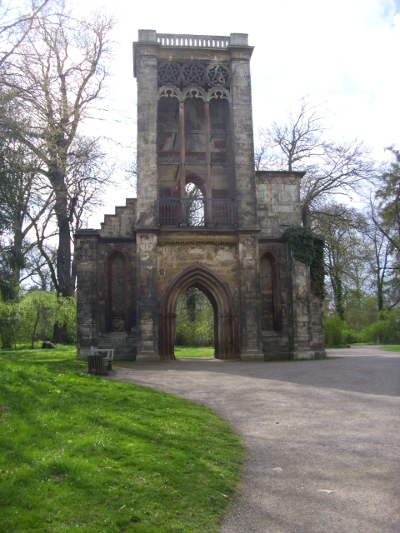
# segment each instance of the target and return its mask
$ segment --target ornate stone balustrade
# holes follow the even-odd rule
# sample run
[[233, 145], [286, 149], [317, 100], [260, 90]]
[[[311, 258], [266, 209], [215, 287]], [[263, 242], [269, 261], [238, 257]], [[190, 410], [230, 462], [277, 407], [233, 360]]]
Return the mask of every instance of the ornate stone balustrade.
[[227, 48], [230, 44], [230, 37], [226, 36], [191, 35], [181, 34], [163, 34], [157, 33], [157, 41], [161, 46], [182, 47], [205, 48]]

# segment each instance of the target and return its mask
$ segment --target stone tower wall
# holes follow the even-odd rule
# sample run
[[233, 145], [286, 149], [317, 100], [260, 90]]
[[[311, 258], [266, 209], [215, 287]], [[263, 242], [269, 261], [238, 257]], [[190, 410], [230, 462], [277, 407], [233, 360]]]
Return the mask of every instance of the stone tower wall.
[[[222, 358], [240, 358], [244, 360], [282, 359], [324, 355], [324, 338], [322, 301], [311, 294], [309, 267], [295, 260], [281, 235], [287, 227], [301, 225], [300, 184], [303, 172], [255, 172], [250, 67], [252, 51], [245, 34], [232, 34], [228, 37], [158, 35], [154, 30], [140, 30], [138, 43], [134, 43], [134, 71], [138, 85], [137, 153], [138, 189], [137, 199], [128, 199], [125, 206], [117, 207], [114, 215], [106, 215], [100, 230], [80, 230], [76, 235], [78, 294], [78, 358], [86, 357], [91, 345], [115, 349], [116, 358], [150, 361], [173, 358], [177, 298], [182, 291], [193, 285], [203, 290], [213, 306], [215, 322], [215, 349]], [[201, 193], [199, 204], [188, 203], [186, 185], [193, 183]]]

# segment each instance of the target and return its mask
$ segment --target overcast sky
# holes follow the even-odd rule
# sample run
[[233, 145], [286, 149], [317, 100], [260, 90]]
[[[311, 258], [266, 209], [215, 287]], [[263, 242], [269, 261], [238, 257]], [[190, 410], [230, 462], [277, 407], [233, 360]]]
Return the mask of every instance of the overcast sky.
[[[400, 0], [295, 0], [233, 1], [171, 2], [155, 0], [123, 2], [119, 0], [102, 0], [106, 10], [115, 15], [117, 22], [113, 36], [115, 43], [107, 94], [101, 105], [112, 110], [104, 115], [105, 121], [97, 122], [96, 130], [111, 136], [121, 144], [118, 157], [120, 161], [128, 161], [135, 142], [136, 132], [136, 81], [133, 77], [132, 58], [132, 42], [137, 40], [138, 28], [153, 29], [161, 33], [228, 35], [233, 32], [248, 33], [250, 45], [255, 47], [251, 63], [254, 129], [256, 135], [259, 128], [268, 126], [273, 120], [279, 121], [287, 107], [295, 107], [302, 95], [309, 94], [328, 109], [328, 121], [331, 137], [346, 139], [361, 138], [372, 150], [376, 158], [384, 158], [384, 147], [392, 144], [400, 146], [400, 70], [399, 66], [400, 46]], [[102, 212], [114, 213], [114, 205], [124, 205], [126, 196], [133, 195], [124, 184], [115, 194], [108, 191]], [[89, 227], [96, 227], [102, 218], [102, 214], [89, 219]], [[74, 10], [81, 9], [78, 1]], [[85, 9], [91, 3], [85, 1]]]

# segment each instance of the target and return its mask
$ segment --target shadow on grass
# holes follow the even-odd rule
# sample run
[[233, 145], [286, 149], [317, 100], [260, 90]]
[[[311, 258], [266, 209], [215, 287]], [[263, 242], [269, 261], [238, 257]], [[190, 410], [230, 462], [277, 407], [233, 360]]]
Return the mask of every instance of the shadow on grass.
[[238, 437], [234, 435], [224, 421], [206, 408], [160, 392], [124, 383], [116, 383], [82, 372], [87, 363], [74, 360], [74, 352], [72, 348], [66, 353], [38, 353], [22, 350], [0, 354], [3, 371], [0, 377], [0, 400], [2, 427], [0, 438], [1, 476], [3, 488], [0, 506], [1, 522], [4, 531], [60, 531], [81, 525], [93, 533], [105, 528], [111, 533], [123, 530], [147, 533], [172, 529], [178, 531], [216, 531], [227, 502], [221, 495], [233, 496], [242, 454]]

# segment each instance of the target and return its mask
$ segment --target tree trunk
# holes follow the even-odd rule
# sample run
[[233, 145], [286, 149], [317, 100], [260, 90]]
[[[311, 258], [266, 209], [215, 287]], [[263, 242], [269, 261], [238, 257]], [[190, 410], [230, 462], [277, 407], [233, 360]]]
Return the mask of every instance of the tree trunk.
[[40, 315], [40, 311], [37, 311], [36, 319], [33, 331], [31, 344], [31, 348], [33, 351], [34, 347], [34, 341], [37, 327]]
[[[71, 283], [71, 249], [70, 228], [68, 214], [68, 197], [65, 182], [65, 174], [54, 170], [51, 174], [51, 179], [56, 195], [55, 209], [59, 234], [59, 240], [57, 254], [57, 293], [59, 297], [71, 297], [73, 294]], [[60, 324], [56, 321], [54, 328], [52, 342], [57, 343], [65, 343], [67, 339], [66, 324]]]
[[68, 213], [68, 199], [67, 188], [65, 182], [65, 174], [56, 168], [49, 173], [49, 178], [54, 189], [56, 198], [55, 207], [59, 237], [57, 255], [57, 280], [58, 284], [57, 291], [58, 295], [68, 297], [72, 296], [71, 277], [71, 250], [70, 229]]
[[57, 264], [58, 290], [59, 294], [65, 297], [69, 297], [72, 296], [71, 278], [71, 252], [70, 229], [68, 220], [66, 214], [61, 216], [57, 215], [59, 230], [59, 244], [57, 252]]
[[331, 276], [331, 281], [334, 294], [334, 298], [335, 306], [337, 314], [340, 318], [343, 322], [345, 318], [345, 312], [343, 304], [343, 292], [342, 283], [339, 274], [335, 271]]
[[188, 316], [189, 323], [190, 322], [195, 322], [196, 318], [196, 290], [193, 286], [186, 291], [186, 305]]
[[61, 326], [59, 322], [56, 322], [54, 326], [53, 336], [52, 339], [52, 343], [59, 344], [63, 344], [67, 342], [67, 331], [66, 324], [61, 324]]
[[21, 269], [23, 266], [24, 260], [22, 251], [23, 235], [21, 225], [17, 220], [13, 225], [13, 231], [14, 235], [12, 251], [13, 256], [12, 265], [12, 281], [14, 286], [17, 287], [19, 286], [20, 277]]
[[9, 322], [9, 318], [6, 318], [2, 320], [1, 335], [0, 334], [1, 338], [2, 349], [8, 349], [12, 348], [12, 341], [13, 337], [12, 326]]
[[383, 309], [383, 299], [384, 301], [383, 294], [383, 282], [379, 279], [379, 275], [378, 273], [377, 287], [377, 291], [378, 309], [379, 314]]

